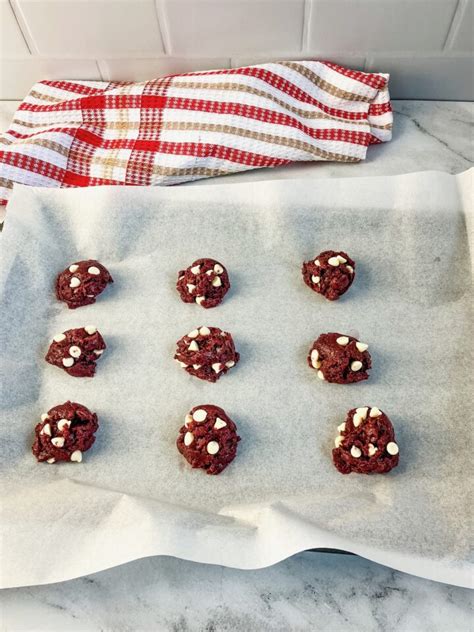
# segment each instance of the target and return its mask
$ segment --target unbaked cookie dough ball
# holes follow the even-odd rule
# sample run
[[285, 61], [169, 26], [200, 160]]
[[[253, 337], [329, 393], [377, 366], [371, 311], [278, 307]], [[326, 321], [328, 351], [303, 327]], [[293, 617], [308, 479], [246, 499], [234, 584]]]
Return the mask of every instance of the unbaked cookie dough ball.
[[186, 372], [203, 380], [215, 382], [239, 361], [240, 354], [236, 352], [232, 335], [216, 327], [201, 326], [181, 338], [177, 343], [177, 348], [174, 358]]
[[101, 335], [94, 326], [86, 326], [86, 327], [68, 330], [62, 333], [55, 335], [51, 343], [45, 358], [47, 362], [62, 369], [72, 376], [77, 377], [93, 377], [96, 369], [96, 362], [101, 356], [106, 348], [106, 345]]
[[362, 381], [368, 379], [368, 371], [371, 367], [371, 357], [368, 351], [368, 345], [350, 336], [338, 333], [321, 334], [311, 347], [308, 356], [308, 363], [310, 367], [317, 371], [318, 377], [329, 382], [341, 384], [347, 384]]
[[41, 421], [35, 426], [35, 440], [31, 450], [39, 462], [46, 462], [50, 464], [61, 461], [81, 462], [83, 453], [91, 448], [95, 440], [95, 433], [98, 428], [98, 422], [97, 415], [81, 404], [68, 401], [63, 404], [54, 407], [41, 416]]
[[59, 301], [63, 301], [72, 309], [95, 303], [96, 297], [103, 292], [107, 285], [113, 282], [111, 275], [105, 267], [96, 260], [86, 260], [77, 262], [72, 264], [58, 275], [56, 282], [56, 295]]
[[229, 418], [223, 409], [214, 405], [208, 404], [194, 407], [186, 416], [184, 426], [180, 429], [177, 441], [177, 447], [179, 451], [193, 468], [200, 468], [205, 470], [207, 474], [214, 475], [221, 473], [235, 458], [237, 451], [237, 445], [240, 440], [235, 423]]
[[399, 448], [396, 442], [393, 426], [390, 420], [384, 412], [375, 407], [364, 406], [352, 409], [348, 412], [346, 420], [338, 428], [339, 433], [335, 441], [335, 447], [332, 452], [334, 466], [343, 474], [354, 472], [366, 474], [377, 473], [386, 473], [399, 464]]
[[332, 301], [336, 300], [348, 290], [354, 279], [355, 275], [355, 263], [346, 252], [328, 250], [320, 253], [316, 258], [303, 263], [302, 271], [304, 282], [314, 291], [322, 295]]
[[217, 261], [212, 259], [204, 258], [195, 261], [185, 270], [179, 271], [177, 284], [176, 286], [182, 300], [186, 303], [196, 303], [205, 308], [211, 308], [219, 305], [230, 288], [230, 283], [228, 273], [224, 266]]

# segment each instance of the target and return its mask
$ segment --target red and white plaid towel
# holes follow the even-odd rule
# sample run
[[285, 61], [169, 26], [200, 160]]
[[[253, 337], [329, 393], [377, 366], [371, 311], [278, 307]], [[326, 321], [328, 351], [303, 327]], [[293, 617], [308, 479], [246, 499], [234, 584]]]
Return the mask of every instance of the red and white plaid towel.
[[43, 81], [36, 84], [22, 103], [8, 131], [0, 137], [0, 204], [6, 204], [14, 183], [50, 187], [74, 187], [104, 185], [167, 185], [257, 168], [279, 166], [294, 161], [331, 161], [354, 162], [364, 159], [369, 145], [391, 140], [392, 118], [387, 75], [353, 71], [328, 62], [308, 61], [289, 61], [241, 68], [191, 73], [142, 82]]

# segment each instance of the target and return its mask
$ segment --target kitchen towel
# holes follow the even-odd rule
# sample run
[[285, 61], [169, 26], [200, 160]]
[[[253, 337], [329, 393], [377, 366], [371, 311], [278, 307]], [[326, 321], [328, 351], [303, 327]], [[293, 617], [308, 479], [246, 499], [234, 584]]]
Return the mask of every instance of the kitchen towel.
[[350, 70], [332, 63], [315, 61], [287, 61], [239, 68], [181, 74], [143, 82], [45, 81], [36, 83], [20, 106], [8, 131], [0, 136], [0, 205], [6, 205], [14, 183], [48, 187], [79, 187], [103, 185], [168, 185], [257, 168], [280, 166], [295, 161], [326, 161], [357, 162], [364, 159], [369, 145], [390, 140], [393, 120], [388, 89], [388, 75]]

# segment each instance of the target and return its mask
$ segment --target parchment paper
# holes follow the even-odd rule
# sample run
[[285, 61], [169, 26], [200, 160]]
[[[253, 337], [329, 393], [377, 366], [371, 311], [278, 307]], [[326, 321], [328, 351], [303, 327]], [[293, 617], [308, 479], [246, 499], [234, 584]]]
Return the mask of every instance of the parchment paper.
[[[470, 552], [472, 457], [472, 291], [466, 217], [472, 173], [457, 177], [432, 172], [393, 177], [306, 181], [285, 181], [189, 188], [95, 188], [66, 191], [17, 187], [9, 206], [1, 245], [0, 274], [2, 369], [1, 414], [2, 544], [1, 583], [3, 587], [61, 581], [149, 555], [162, 554], [241, 568], [260, 568], [309, 547], [342, 548], [410, 573], [465, 586], [472, 580]], [[392, 418], [400, 448], [400, 466], [387, 476], [340, 475], [330, 460], [336, 429], [351, 407], [376, 404]], [[190, 468], [174, 447], [178, 429], [191, 406], [206, 403], [221, 405], [238, 425], [242, 439], [236, 460], [217, 478]], [[80, 464], [38, 465], [30, 452], [34, 426], [42, 412], [68, 399], [81, 402], [99, 414], [100, 424], [96, 443]], [[310, 342], [327, 330], [353, 334], [369, 344], [374, 366], [368, 382], [347, 386], [324, 383], [305, 364]], [[216, 325], [232, 332], [242, 361], [215, 385], [188, 376], [172, 359], [177, 339], [198, 325]], [[97, 325], [108, 345], [94, 379], [75, 379], [43, 361], [51, 337], [60, 331], [89, 324]], [[182, 303], [174, 288], [178, 270], [202, 255], [220, 259], [229, 270], [233, 288], [222, 305], [212, 311]], [[95, 305], [71, 311], [55, 300], [52, 290], [56, 274], [72, 261], [95, 257], [108, 267], [115, 280]], [[357, 280], [342, 300], [332, 304], [313, 293], [301, 282], [300, 263], [327, 248], [347, 250], [357, 262]]]

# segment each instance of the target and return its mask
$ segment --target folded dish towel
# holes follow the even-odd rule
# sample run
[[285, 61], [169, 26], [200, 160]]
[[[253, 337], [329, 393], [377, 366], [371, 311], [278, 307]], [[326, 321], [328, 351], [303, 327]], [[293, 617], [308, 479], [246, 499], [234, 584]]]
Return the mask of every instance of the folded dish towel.
[[391, 140], [392, 118], [387, 75], [353, 71], [328, 62], [308, 61], [288, 61], [240, 68], [189, 73], [142, 82], [43, 81], [36, 84], [22, 103], [8, 131], [0, 136], [0, 204], [6, 204], [14, 183], [50, 187], [73, 187], [103, 185], [168, 185], [256, 168], [280, 166], [293, 161], [330, 161], [357, 162], [365, 158], [368, 145]]

